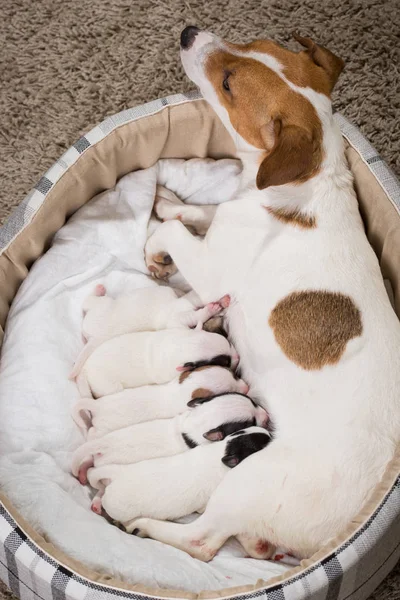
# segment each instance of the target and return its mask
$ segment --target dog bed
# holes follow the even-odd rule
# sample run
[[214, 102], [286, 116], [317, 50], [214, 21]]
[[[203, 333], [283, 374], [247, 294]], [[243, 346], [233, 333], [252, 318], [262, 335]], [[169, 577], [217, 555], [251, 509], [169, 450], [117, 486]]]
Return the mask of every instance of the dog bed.
[[[264, 596], [269, 599], [366, 599], [395, 564], [400, 555], [400, 450], [388, 466], [384, 477], [359, 515], [339, 536], [315, 555], [294, 568], [282, 567], [281, 572], [255, 569], [251, 583], [246, 575], [241, 586], [236, 573], [225, 575], [226, 585], [204, 577], [204, 591], [193, 585], [198, 570], [215, 567], [196, 562], [173, 548], [168, 550], [169, 561], [165, 562], [166, 550], [151, 540], [128, 540], [137, 544], [129, 578], [114, 564], [110, 575], [88, 567], [90, 555], [96, 556], [97, 538], [88, 534], [84, 500], [77, 491], [74, 504], [82, 509], [82, 521], [70, 520], [72, 508], [63, 503], [63, 482], [48, 478], [53, 460], [67, 462], [69, 454], [48, 455], [42, 464], [47, 432], [58, 435], [47, 415], [43, 414], [43, 449], [38, 443], [33, 454], [20, 434], [20, 423], [28, 424], [24, 409], [38, 408], [35, 397], [21, 400], [29, 385], [24, 386], [24, 374], [18, 360], [7, 360], [7, 352], [0, 364], [0, 383], [10, 373], [18, 373], [22, 386], [15, 391], [15, 419], [13, 425], [18, 443], [9, 459], [7, 480], [0, 475], [1, 496], [0, 517], [0, 577], [21, 598], [57, 598], [139, 597], [200, 598]], [[178, 95], [129, 110], [109, 118], [77, 142], [41, 179], [0, 232], [0, 334], [4, 329], [9, 309], [19, 287], [36, 259], [46, 253], [56, 233], [73, 214], [97, 194], [114, 187], [121, 177], [140, 168], [145, 175], [160, 158], [233, 157], [233, 143], [213, 112], [197, 94], [185, 96]], [[400, 252], [400, 188], [388, 168], [360, 133], [341, 116], [335, 115], [346, 142], [346, 153], [355, 178], [355, 184], [368, 237], [379, 258], [383, 275], [395, 309], [400, 315], [400, 278], [398, 257]], [[50, 289], [54, 297], [67, 289], [73, 293], [76, 280], [68, 277], [70, 256], [63, 248], [71, 248], [71, 239], [76, 241], [76, 261], [81, 257], [78, 235], [85, 231], [73, 226], [79, 223], [79, 212], [58, 235], [58, 261], [52, 263], [49, 276], [63, 283]], [[38, 261], [13, 307], [12, 313], [16, 328], [7, 325], [7, 333], [24, 339], [24, 319], [30, 310], [29, 287], [42, 261]], [[43, 527], [30, 517], [29, 505], [37, 502], [37, 493], [43, 499], [43, 522], [48, 519], [48, 527]], [[4, 441], [14, 433], [1, 426], [1, 419], [6, 416], [4, 398], [0, 398], [1, 457], [5, 455]], [[122, 533], [117, 530], [110, 546], [110, 564], [118, 553], [131, 550], [120, 545]], [[54, 354], [71, 349], [67, 338], [64, 342], [49, 330], [47, 338], [53, 342]], [[73, 536], [89, 556], [84, 565], [78, 552], [64, 552]], [[84, 209], [91, 220], [91, 206], [103, 204], [103, 221], [110, 216], [102, 195]], [[30, 336], [24, 352], [32, 354], [32, 366], [41, 362]], [[103, 268], [115, 263], [110, 236]], [[151, 561], [144, 562], [145, 542], [152, 545]], [[47, 383], [55, 382], [58, 375], [49, 365]], [[65, 532], [65, 544], [53, 533], [57, 529]], [[67, 420], [70, 400], [66, 397], [64, 411]], [[113, 209], [116, 215], [121, 207], [118, 203]], [[75, 498], [72, 483], [69, 498]], [[130, 235], [134, 241], [135, 232], [120, 232]], [[38, 399], [45, 390], [37, 389]], [[38, 294], [50, 291], [38, 288]], [[130, 270], [140, 270], [135, 263]], [[60, 321], [67, 315], [58, 314]], [[49, 497], [53, 503], [49, 511]], [[74, 439], [66, 441], [73, 446]]]

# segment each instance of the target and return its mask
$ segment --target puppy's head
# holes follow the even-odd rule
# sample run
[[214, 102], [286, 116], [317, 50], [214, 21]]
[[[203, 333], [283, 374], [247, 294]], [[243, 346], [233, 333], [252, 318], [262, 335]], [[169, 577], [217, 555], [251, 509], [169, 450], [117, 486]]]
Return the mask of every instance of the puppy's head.
[[245, 394], [249, 391], [249, 386], [241, 379], [236, 377], [230, 369], [226, 367], [213, 365], [205, 365], [192, 369], [183, 371], [178, 378], [179, 385], [184, 387], [185, 391], [190, 399], [212, 397], [223, 393], [234, 392]]
[[259, 40], [243, 45], [229, 43], [210, 33], [193, 28], [186, 28], [181, 34], [181, 58], [186, 74], [200, 89], [204, 97], [211, 105], [223, 122], [241, 152], [256, 152], [259, 165], [256, 182], [259, 189], [289, 183], [306, 181], [317, 173], [323, 160], [323, 119], [331, 112], [330, 95], [343, 67], [343, 61], [325, 48], [316, 44], [310, 38], [294, 37], [306, 49], [298, 53], [292, 52], [269, 40]]
[[247, 396], [235, 393], [231, 393], [210, 397], [196, 397], [188, 402], [189, 411], [183, 415], [182, 426], [185, 433], [196, 445], [223, 440], [227, 436], [236, 431], [255, 426], [266, 427], [268, 420], [268, 416], [265, 410], [258, 406]]
[[263, 449], [269, 444], [272, 438], [269, 432], [259, 427], [251, 427], [247, 429], [236, 431], [224, 440], [226, 443], [224, 455], [221, 460], [227, 467], [232, 468], [236, 466], [250, 455]]

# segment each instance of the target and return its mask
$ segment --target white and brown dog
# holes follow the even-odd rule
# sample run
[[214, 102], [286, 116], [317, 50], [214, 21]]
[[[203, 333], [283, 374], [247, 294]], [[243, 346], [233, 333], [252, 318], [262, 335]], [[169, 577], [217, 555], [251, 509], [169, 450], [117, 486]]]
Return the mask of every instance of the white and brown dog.
[[234, 139], [243, 165], [243, 188], [236, 200], [219, 205], [204, 242], [194, 238], [184, 226], [185, 212], [180, 208], [181, 220], [163, 222], [146, 245], [146, 263], [162, 278], [164, 267], [160, 252], [172, 261], [204, 303], [229, 293], [232, 299], [227, 315], [230, 334], [240, 354], [242, 374], [268, 411], [276, 428], [273, 442], [228, 473], [211, 497], [204, 514], [193, 523], [184, 525], [141, 518], [134, 524], [141, 534], [168, 543], [204, 561], [212, 558], [227, 538], [239, 534], [250, 555], [259, 557], [258, 544], [262, 540], [294, 552], [299, 557], [308, 557], [347, 526], [357, 514], [380, 479], [400, 439], [400, 326], [386, 294], [378, 261], [366, 238], [345, 156], [341, 133], [333, 120], [330, 95], [344, 63], [331, 52], [307, 38], [296, 38], [306, 49], [296, 54], [270, 41], [261, 40], [245, 45], [230, 44], [211, 34], [189, 26], [181, 35], [181, 57], [187, 75], [197, 84]]

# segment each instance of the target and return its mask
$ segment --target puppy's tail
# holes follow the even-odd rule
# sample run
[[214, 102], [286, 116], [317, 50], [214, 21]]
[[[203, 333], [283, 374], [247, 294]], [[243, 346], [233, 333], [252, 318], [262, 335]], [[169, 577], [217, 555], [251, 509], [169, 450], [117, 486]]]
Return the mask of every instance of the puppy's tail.
[[[71, 471], [74, 476], [77, 477], [79, 476], [83, 465], [85, 465], [85, 475], [89, 467], [93, 466], [93, 455], [96, 450], [96, 441], [91, 441], [85, 443], [79, 447], [77, 449], [72, 456]], [[82, 481], [81, 481], [81, 483], [87, 483]]]
[[106, 295], [106, 289], [103, 284], [99, 284], [94, 287], [93, 293], [92, 293], [84, 299], [82, 306], [83, 313], [85, 314], [88, 310], [97, 305], [97, 298], [102, 297]]
[[85, 345], [79, 355], [75, 362], [72, 370], [69, 376], [70, 380], [76, 379], [80, 372], [84, 364], [96, 348], [101, 344], [102, 340], [91, 340]]
[[[92, 423], [92, 412], [96, 406], [96, 401], [88, 397], [84, 397], [84, 399], [77, 402], [74, 406], [72, 410], [72, 415], [73, 419], [78, 426], [85, 431], [86, 431], [91, 427]], [[89, 388], [87, 381], [86, 379], [86, 383]], [[78, 379], [82, 376], [80, 375]]]

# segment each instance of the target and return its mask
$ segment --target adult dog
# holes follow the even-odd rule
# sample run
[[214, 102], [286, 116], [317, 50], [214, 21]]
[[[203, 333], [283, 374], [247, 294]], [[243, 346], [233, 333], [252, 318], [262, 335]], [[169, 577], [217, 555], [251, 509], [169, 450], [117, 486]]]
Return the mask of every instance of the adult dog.
[[270, 556], [270, 545], [279, 545], [301, 557], [307, 557], [350, 524], [380, 479], [400, 437], [400, 325], [389, 303], [376, 257], [365, 236], [339, 130], [333, 121], [330, 96], [344, 63], [331, 52], [307, 38], [296, 38], [306, 49], [296, 54], [264, 39], [243, 46], [229, 43], [191, 26], [181, 33], [181, 57], [186, 73], [199, 87], [232, 136], [243, 164], [243, 188], [237, 199], [219, 206], [204, 241], [194, 238], [184, 226], [185, 216], [163, 223], [146, 244], [147, 264], [160, 278], [172, 272], [170, 259], [205, 303], [230, 293], [231, 303], [227, 313], [229, 332], [239, 352], [243, 376], [250, 385], [250, 394], [260, 398], [275, 424], [275, 440], [232, 470], [213, 493], [204, 514], [191, 524], [183, 525], [141, 518], [135, 525], [140, 534], [171, 544], [202, 560], [210, 560], [228, 537], [236, 534], [252, 557]]

